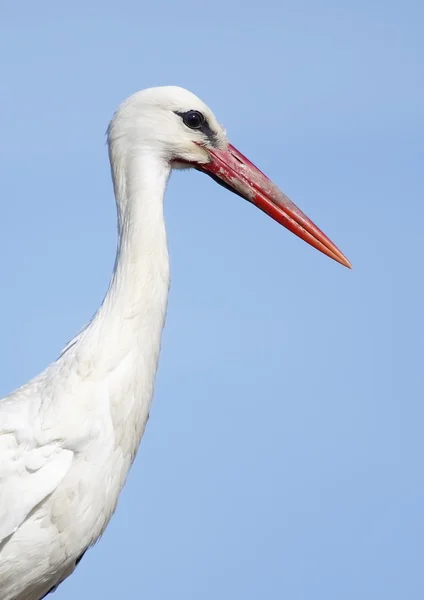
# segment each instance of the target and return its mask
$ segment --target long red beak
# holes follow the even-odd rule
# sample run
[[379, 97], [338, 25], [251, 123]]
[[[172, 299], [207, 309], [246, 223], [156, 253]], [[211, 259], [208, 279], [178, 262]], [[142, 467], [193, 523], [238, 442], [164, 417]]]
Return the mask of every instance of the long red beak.
[[223, 151], [207, 148], [213, 160], [206, 164], [196, 165], [196, 168], [208, 174], [217, 182], [255, 205], [276, 221], [282, 225], [315, 248], [346, 267], [351, 268], [351, 263], [334, 244], [308, 217], [253, 164], [229, 143], [227, 150]]

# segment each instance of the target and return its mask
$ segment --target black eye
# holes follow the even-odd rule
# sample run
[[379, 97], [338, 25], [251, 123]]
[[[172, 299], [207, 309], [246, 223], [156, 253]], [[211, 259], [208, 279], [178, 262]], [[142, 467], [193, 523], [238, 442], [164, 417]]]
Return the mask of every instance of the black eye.
[[186, 126], [192, 129], [198, 129], [202, 127], [205, 121], [205, 117], [199, 111], [191, 110], [183, 115], [183, 121]]

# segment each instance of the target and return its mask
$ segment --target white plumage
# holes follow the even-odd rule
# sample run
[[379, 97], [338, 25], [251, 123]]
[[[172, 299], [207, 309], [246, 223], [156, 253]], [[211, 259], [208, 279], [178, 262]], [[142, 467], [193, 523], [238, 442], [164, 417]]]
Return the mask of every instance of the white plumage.
[[[128, 99], [114, 116], [108, 131], [109, 150], [118, 215], [118, 252], [112, 279], [103, 303], [90, 323], [65, 349], [59, 358], [38, 376], [0, 402], [0, 600], [39, 600], [72, 573], [80, 556], [103, 532], [116, 507], [119, 494], [135, 455], [148, 418], [165, 316], [169, 283], [169, 267], [163, 211], [163, 199], [171, 168], [193, 166], [219, 179], [278, 220], [284, 222], [261, 205], [252, 186], [261, 184], [253, 167], [228, 144], [225, 133], [209, 109], [194, 94], [176, 87], [146, 89]], [[281, 212], [289, 213], [293, 205], [285, 204], [273, 187], [263, 191]], [[229, 175], [219, 161], [226, 154], [237, 165]], [[335, 249], [320, 237], [318, 243], [326, 246], [326, 253], [345, 265]]]

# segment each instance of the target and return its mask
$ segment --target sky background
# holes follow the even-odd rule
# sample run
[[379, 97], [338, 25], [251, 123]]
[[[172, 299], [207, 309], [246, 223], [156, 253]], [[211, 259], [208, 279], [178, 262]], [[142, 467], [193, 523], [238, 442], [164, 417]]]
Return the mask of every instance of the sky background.
[[417, 1], [251, 1], [177, 2], [106, 1], [38, 2], [27, 1], [2, 4], [0, 24], [1, 95], [0, 191], [1, 317], [1, 395], [7, 394], [54, 360], [65, 343], [87, 322], [103, 298], [113, 265], [116, 240], [115, 212], [104, 134], [113, 111], [126, 96], [148, 86], [174, 84], [185, 86], [206, 101], [227, 129], [231, 142], [262, 169], [336, 242], [354, 264], [351, 272], [310, 248], [251, 206], [198, 173], [174, 173], [167, 191], [166, 210], [172, 272], [172, 287], [152, 415], [118, 509], [99, 545], [88, 552], [75, 573], [57, 591], [53, 600], [136, 598], [154, 600], [279, 599], [302, 600], [420, 600], [424, 597], [423, 354], [423, 307], [424, 79], [423, 4]]

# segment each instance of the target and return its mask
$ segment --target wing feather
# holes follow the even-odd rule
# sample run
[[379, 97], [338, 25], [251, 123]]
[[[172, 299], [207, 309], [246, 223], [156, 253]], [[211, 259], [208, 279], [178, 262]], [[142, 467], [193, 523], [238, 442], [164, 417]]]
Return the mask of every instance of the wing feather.
[[0, 435], [0, 542], [15, 532], [33, 509], [57, 488], [69, 470], [73, 459], [73, 452], [59, 447], [53, 443], [29, 449], [17, 441], [16, 436], [12, 433]]

